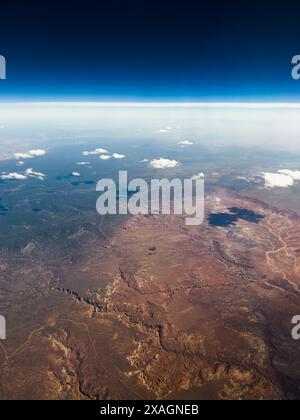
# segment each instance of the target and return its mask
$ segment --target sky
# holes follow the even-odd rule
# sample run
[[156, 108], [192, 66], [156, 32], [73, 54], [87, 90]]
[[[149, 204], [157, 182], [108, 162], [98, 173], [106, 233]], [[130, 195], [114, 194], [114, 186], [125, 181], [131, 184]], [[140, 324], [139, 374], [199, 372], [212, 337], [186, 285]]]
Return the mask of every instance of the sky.
[[300, 54], [300, 2], [271, 0], [108, 0], [10, 0], [0, 5], [0, 54], [6, 57], [7, 65], [7, 81], [0, 80], [0, 101], [10, 100], [27, 101], [33, 100], [98, 101], [178, 101], [182, 102], [205, 101], [242, 101], [277, 102], [300, 101], [300, 81], [293, 80], [291, 76], [293, 55]]

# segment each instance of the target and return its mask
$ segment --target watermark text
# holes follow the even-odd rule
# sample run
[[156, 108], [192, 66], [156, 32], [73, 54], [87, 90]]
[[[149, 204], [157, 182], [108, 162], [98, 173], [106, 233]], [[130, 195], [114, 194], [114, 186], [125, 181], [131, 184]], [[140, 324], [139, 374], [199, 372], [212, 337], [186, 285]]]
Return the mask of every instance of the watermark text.
[[133, 179], [128, 182], [128, 175], [127, 171], [119, 171], [118, 187], [114, 180], [110, 179], [103, 179], [98, 182], [96, 190], [102, 193], [98, 198], [96, 206], [97, 212], [101, 215], [140, 215], [169, 215], [173, 214], [178, 215], [186, 215], [186, 225], [191, 226], [197, 226], [203, 223], [204, 219], [204, 179], [186, 179], [182, 180], [178, 178], [172, 180], [166, 179], [153, 179], [147, 182], [146, 180], [137, 178]]
[[292, 324], [295, 325], [293, 329], [292, 330], [292, 336], [294, 340], [300, 340], [300, 315], [296, 316], [294, 316], [292, 320]]
[[6, 78], [6, 60], [4, 56], [0, 55], [0, 78], [1, 80], [5, 80]]
[[292, 63], [293, 67], [292, 72], [292, 78], [295, 80], [300, 80], [300, 55], [295, 55], [292, 59]]
[[0, 340], [6, 340], [6, 320], [4, 316], [0, 316]]

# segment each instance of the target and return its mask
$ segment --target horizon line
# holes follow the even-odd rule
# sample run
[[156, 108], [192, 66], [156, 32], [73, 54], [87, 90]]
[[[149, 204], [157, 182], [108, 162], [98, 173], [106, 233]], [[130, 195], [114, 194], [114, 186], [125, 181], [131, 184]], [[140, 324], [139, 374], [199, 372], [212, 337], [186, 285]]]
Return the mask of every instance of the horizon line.
[[34, 106], [51, 107], [73, 107], [112, 108], [144, 108], [191, 108], [237, 108], [253, 109], [257, 108], [266, 109], [278, 109], [282, 108], [291, 109], [300, 109], [300, 102], [173, 102], [145, 102], [141, 101], [137, 102], [130, 102], [126, 101], [122, 102], [118, 101], [115, 102], [111, 101], [107, 102], [101, 101], [4, 101], [0, 101], [0, 107], [7, 106], [20, 106], [29, 107]]

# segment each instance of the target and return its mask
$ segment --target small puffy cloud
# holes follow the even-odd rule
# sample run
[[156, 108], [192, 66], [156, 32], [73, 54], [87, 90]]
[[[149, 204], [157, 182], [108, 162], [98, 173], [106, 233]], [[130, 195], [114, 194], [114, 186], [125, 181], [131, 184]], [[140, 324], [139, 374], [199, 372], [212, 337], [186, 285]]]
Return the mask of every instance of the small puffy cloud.
[[149, 161], [149, 159], [145, 159], [141, 160], [141, 163], [148, 163]]
[[80, 166], [86, 166], [90, 164], [90, 162], [84, 161], [80, 162], [77, 162], [77, 165]]
[[19, 160], [23, 159], [27, 159], [44, 156], [46, 153], [46, 151], [42, 149], [34, 149], [27, 152], [19, 152], [14, 154], [15, 159]]
[[46, 151], [41, 149], [35, 149], [37, 150], [32, 150], [28, 153], [32, 156], [35, 157], [44, 156], [46, 153]]
[[159, 132], [165, 134], [163, 133], [168, 133], [172, 131], [174, 129], [171, 127], [163, 127], [165, 128], [161, 128], [159, 131]]
[[300, 171], [296, 170], [294, 170], [282, 169], [275, 173], [267, 172], [266, 172], [259, 176], [264, 179], [265, 184], [265, 188], [269, 189], [272, 188], [287, 188], [293, 186], [296, 182], [300, 181]]
[[46, 175], [41, 172], [37, 172], [32, 169], [33, 168], [28, 168], [25, 172], [25, 176], [27, 177], [36, 178], [42, 181], [46, 178]]
[[104, 160], [109, 160], [113, 157], [109, 155], [100, 155], [99, 158], [100, 159], [106, 161]]
[[183, 146], [187, 145], [191, 145], [195, 144], [191, 141], [187, 140], [183, 141], [178, 142], [179, 145], [183, 145]]
[[14, 154], [15, 159], [19, 160], [22, 159], [27, 159], [32, 158], [34, 157], [30, 155], [29, 152], [21, 153], [23, 152], [19, 152]]
[[74, 171], [73, 173], [72, 171], [72, 176], [76, 177], [80, 177], [81, 176], [80, 172]]
[[150, 162], [150, 164], [153, 168], [158, 169], [168, 169], [177, 167], [179, 164], [180, 163], [175, 160], [171, 160], [163, 158], [159, 158], [161, 159], [155, 159]]
[[2, 175], [0, 177], [3, 180], [26, 180], [27, 178], [28, 177], [24, 175], [19, 173], [14, 173], [14, 172], [12, 173], [2, 173]]
[[99, 154], [100, 153], [108, 153], [108, 151], [107, 150], [102, 148], [99, 148], [94, 151]]
[[26, 163], [23, 161], [18, 161], [17, 163], [17, 167], [18, 165], [19, 167], [24, 165]]
[[125, 155], [116, 153], [113, 153], [112, 157], [115, 159], [122, 159], [126, 157]]
[[46, 175], [41, 172], [34, 171], [32, 168], [28, 168], [22, 173], [18, 173], [14, 172], [10, 173], [2, 173], [2, 176], [1, 174], [0, 179], [5, 180], [25, 180], [29, 178], [34, 178], [38, 179], [42, 181], [46, 178]]
[[108, 153], [109, 152], [105, 149], [101, 148], [98, 148], [92, 151], [86, 151], [82, 152], [82, 155], [85, 156], [94, 156]]
[[205, 174], [202, 172], [201, 172], [197, 174], [193, 176], [192, 175], [192, 180], [204, 179], [205, 178]]

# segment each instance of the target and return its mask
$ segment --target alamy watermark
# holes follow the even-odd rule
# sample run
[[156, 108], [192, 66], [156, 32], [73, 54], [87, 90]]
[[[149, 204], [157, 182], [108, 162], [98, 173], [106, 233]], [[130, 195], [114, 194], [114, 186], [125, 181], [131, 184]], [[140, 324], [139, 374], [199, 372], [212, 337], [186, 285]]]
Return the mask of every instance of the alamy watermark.
[[153, 179], [147, 182], [146, 180], [137, 178], [133, 179], [128, 182], [128, 175], [127, 171], [119, 171], [118, 187], [114, 180], [110, 179], [102, 179], [97, 184], [96, 190], [102, 193], [99, 197], [96, 204], [97, 212], [101, 215], [140, 215], [169, 215], [173, 214], [178, 215], [186, 215], [186, 225], [191, 226], [196, 226], [202, 224], [204, 220], [204, 178], [195, 179], [193, 178], [182, 180], [178, 178], [172, 180], [166, 179]]
[[300, 340], [300, 315], [296, 315], [298, 316], [294, 316], [292, 320], [292, 324], [296, 326], [292, 329], [292, 338], [295, 340]]
[[6, 340], [6, 320], [4, 316], [0, 316], [0, 340]]
[[293, 67], [292, 72], [292, 78], [295, 80], [300, 80], [300, 55], [295, 55], [292, 59], [292, 63]]
[[5, 80], [6, 78], [6, 60], [4, 56], [0, 55], [0, 78], [1, 80]]

